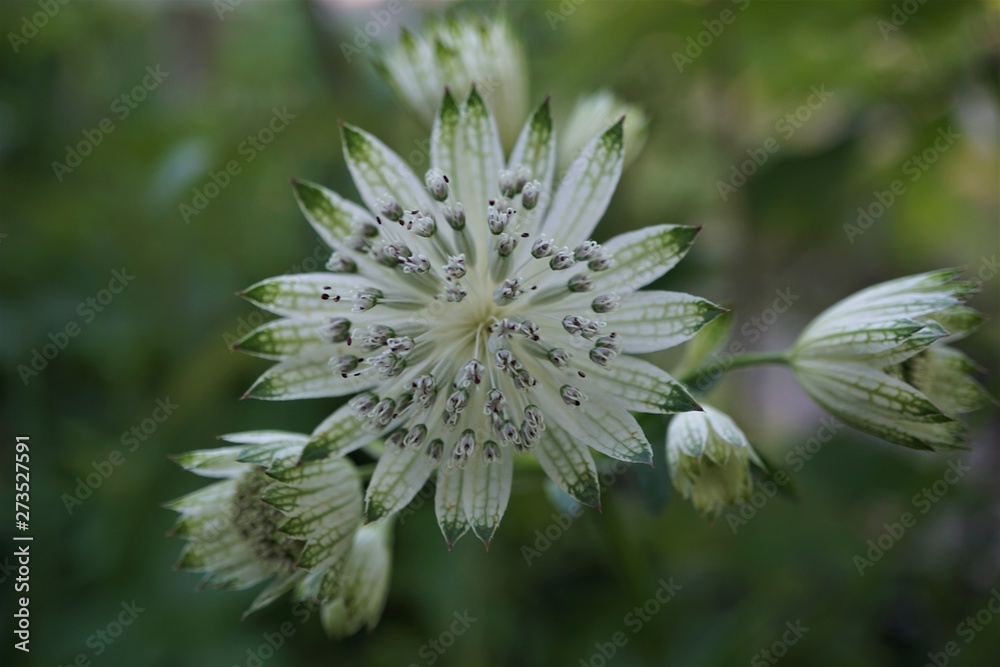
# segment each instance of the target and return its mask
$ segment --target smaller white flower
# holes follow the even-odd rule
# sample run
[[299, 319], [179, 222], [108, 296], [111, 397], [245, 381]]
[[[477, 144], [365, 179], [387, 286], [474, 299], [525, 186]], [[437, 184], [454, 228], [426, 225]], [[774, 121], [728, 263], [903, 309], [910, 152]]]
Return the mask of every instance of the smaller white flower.
[[446, 87], [456, 99], [466, 99], [474, 86], [494, 113], [503, 143], [509, 148], [517, 137], [522, 121], [528, 113], [528, 78], [523, 44], [514, 35], [508, 22], [502, 17], [491, 19], [469, 17], [449, 17], [429, 24], [421, 34], [404, 30], [398, 42], [382, 51], [375, 66], [395, 93], [428, 127], [432, 125]]
[[766, 468], [745, 436], [728, 415], [703, 403], [704, 411], [675, 414], [669, 425], [667, 435], [667, 457], [674, 486], [704, 515], [716, 518], [725, 507], [748, 499], [752, 490], [750, 463]]
[[607, 90], [602, 89], [578, 100], [566, 124], [563, 138], [559, 145], [558, 166], [557, 171], [562, 173], [583, 149], [592, 137], [612, 126], [624, 116], [624, 166], [628, 166], [641, 153], [647, 139], [648, 117], [644, 110], [637, 105], [626, 102]]
[[391, 576], [392, 519], [388, 518], [364, 525], [354, 535], [353, 544], [338, 573], [338, 585], [331, 600], [323, 605], [321, 615], [324, 627], [329, 635], [339, 638], [352, 634], [365, 627], [370, 631], [377, 625], [383, 611], [388, 593]]
[[901, 278], [870, 287], [838, 303], [817, 317], [804, 331], [790, 353], [790, 362], [800, 384], [815, 401], [845, 422], [861, 430], [901, 445], [922, 449], [961, 447], [966, 439], [965, 425], [955, 419], [956, 414], [978, 408], [988, 396], [972, 377], [975, 366], [964, 355], [941, 344], [942, 339], [954, 340], [969, 333], [982, 320], [975, 311], [960, 305], [973, 290], [972, 284], [955, 280], [958, 271], [945, 270]]
[[195, 474], [222, 480], [166, 505], [181, 515], [172, 532], [189, 540], [177, 567], [205, 573], [205, 586], [243, 589], [273, 578], [248, 609], [247, 614], [260, 609], [295, 587], [301, 596], [325, 602], [324, 593], [336, 587], [336, 575], [355, 541], [355, 534], [361, 525], [362, 497], [360, 478], [352, 463], [346, 457], [298, 464], [308, 436], [277, 431], [257, 431], [223, 436], [231, 446], [190, 452], [176, 457], [178, 463]]

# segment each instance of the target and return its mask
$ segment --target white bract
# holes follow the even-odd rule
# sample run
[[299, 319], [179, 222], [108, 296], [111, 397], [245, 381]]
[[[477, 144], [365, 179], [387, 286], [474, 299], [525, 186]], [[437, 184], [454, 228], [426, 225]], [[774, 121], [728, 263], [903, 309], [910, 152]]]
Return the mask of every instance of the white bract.
[[378, 139], [348, 124], [342, 130], [346, 161], [366, 207], [360, 207], [319, 186], [301, 182], [294, 186], [304, 214], [334, 251], [328, 272], [277, 277], [254, 285], [242, 293], [248, 300], [283, 317], [256, 329], [237, 345], [243, 350], [280, 361], [249, 389], [248, 396], [270, 399], [354, 396], [316, 429], [302, 453], [304, 462], [343, 455], [381, 440], [385, 447], [366, 491], [366, 516], [371, 522], [399, 511], [435, 473], [437, 521], [450, 545], [470, 528], [488, 544], [508, 503], [514, 456], [531, 455], [557, 484], [585, 505], [599, 506], [598, 476], [590, 449], [627, 462], [651, 462], [650, 446], [631, 412], [668, 413], [699, 409], [686, 390], [667, 373], [631, 354], [658, 351], [686, 341], [723, 309], [691, 295], [662, 291], [635, 291], [674, 267], [692, 244], [697, 228], [660, 225], [621, 235], [602, 245], [590, 239], [611, 198], [622, 168], [623, 140], [621, 122], [592, 139], [554, 191], [553, 182], [556, 147], [547, 100], [526, 123], [509, 158], [503, 156], [496, 124], [475, 88], [461, 106], [446, 94], [432, 134], [431, 168], [422, 179]]
[[382, 51], [376, 62], [377, 69], [399, 98], [429, 126], [434, 120], [444, 90], [448, 88], [457, 99], [465, 99], [474, 85], [488, 101], [495, 114], [504, 145], [510, 146], [528, 111], [528, 78], [523, 44], [514, 35], [510, 26], [501, 16], [493, 20], [474, 17], [449, 17], [430, 24], [423, 33], [416, 34], [404, 29], [398, 42]]
[[745, 436], [728, 415], [702, 402], [703, 411], [678, 414], [671, 419], [667, 434], [667, 457], [674, 485], [704, 516], [717, 517], [725, 507], [749, 499], [752, 490], [751, 463], [766, 468]]
[[964, 354], [940, 344], [964, 336], [983, 320], [977, 313], [961, 304], [973, 290], [971, 284], [955, 280], [958, 271], [939, 271], [892, 280], [866, 289], [832, 306], [809, 325], [795, 344], [790, 359], [799, 383], [818, 403], [850, 425], [895, 443], [922, 449], [953, 448], [965, 443], [967, 429], [954, 416], [980, 407], [988, 396], [972, 376], [975, 366]]

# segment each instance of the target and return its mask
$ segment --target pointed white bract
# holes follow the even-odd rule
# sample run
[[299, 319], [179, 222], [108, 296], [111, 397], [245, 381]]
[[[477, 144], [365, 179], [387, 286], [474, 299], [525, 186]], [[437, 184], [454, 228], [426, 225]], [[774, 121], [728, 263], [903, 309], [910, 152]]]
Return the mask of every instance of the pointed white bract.
[[560, 142], [558, 161], [560, 173], [569, 166], [591, 138], [614, 124], [624, 117], [625, 153], [625, 167], [635, 160], [644, 148], [648, 132], [648, 118], [644, 110], [637, 105], [626, 102], [607, 90], [600, 90], [578, 99], [569, 117]]
[[501, 149], [498, 126], [478, 90], [472, 89], [461, 104], [446, 92], [432, 133], [430, 170], [417, 175], [392, 150], [358, 127], [343, 126], [344, 154], [366, 210], [317, 185], [298, 181], [294, 188], [305, 216], [335, 251], [328, 272], [275, 278], [246, 289], [245, 298], [283, 317], [248, 334], [236, 347], [279, 361], [247, 393], [254, 398], [279, 399], [318, 396], [354, 396], [312, 433], [301, 460], [318, 461], [382, 441], [384, 448], [366, 491], [365, 514], [373, 522], [402, 510], [429, 480], [437, 479], [436, 508], [440, 527], [449, 545], [469, 530], [488, 544], [509, 502], [514, 456], [533, 456], [561, 487], [586, 505], [600, 505], [595, 465], [590, 449], [630, 462], [650, 462], [649, 443], [630, 412], [667, 413], [699, 409], [687, 391], [667, 373], [628, 354], [657, 351], [684, 342], [723, 310], [702, 299], [674, 292], [635, 292], [676, 264], [690, 248], [698, 229], [665, 225], [623, 235], [602, 245], [590, 239], [613, 194], [623, 161], [623, 133], [620, 121], [593, 137], [559, 184], [554, 184], [556, 146], [548, 100], [529, 117], [508, 159]]
[[416, 34], [404, 29], [399, 41], [381, 52], [376, 62], [377, 69], [401, 101], [429, 126], [439, 108], [442, 93], [447, 87], [458, 99], [464, 99], [474, 86], [482, 94], [495, 114], [504, 145], [511, 145], [528, 110], [528, 78], [523, 44], [515, 37], [509, 24], [502, 16], [488, 21], [478, 16], [449, 17], [429, 24], [422, 33]]
[[745, 436], [728, 415], [703, 403], [701, 412], [691, 412], [675, 415], [669, 425], [667, 435], [667, 457], [674, 486], [704, 515], [713, 518], [717, 517], [726, 506], [747, 501], [752, 491], [751, 462], [764, 470], [763, 464]]
[[966, 428], [955, 416], [977, 408], [989, 399], [987, 393], [972, 376], [975, 367], [967, 357], [943, 344], [965, 336], [983, 320], [977, 313], [961, 304], [973, 290], [971, 284], [956, 280], [959, 272], [947, 270], [900, 278], [867, 288], [829, 308], [808, 326], [793, 348], [790, 360], [799, 383], [818, 403], [850, 425], [895, 443], [919, 449], [945, 449], [963, 446], [966, 438]]

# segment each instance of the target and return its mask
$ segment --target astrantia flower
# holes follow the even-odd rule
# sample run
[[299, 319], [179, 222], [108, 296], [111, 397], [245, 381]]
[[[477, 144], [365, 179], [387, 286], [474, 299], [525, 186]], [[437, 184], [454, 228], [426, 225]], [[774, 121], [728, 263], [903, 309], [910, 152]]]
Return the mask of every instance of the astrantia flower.
[[942, 339], [953, 340], [965, 335], [982, 320], [976, 312], [960, 304], [974, 290], [969, 283], [955, 281], [958, 271], [939, 271], [894, 280], [870, 287], [836, 304], [816, 318], [800, 336], [789, 358], [801, 386], [821, 405], [847, 423], [892, 442], [920, 449], [961, 447], [967, 437], [964, 425], [954, 415], [980, 407], [988, 395], [971, 376], [975, 366], [962, 354], [941, 344]]
[[667, 435], [667, 457], [674, 485], [702, 514], [715, 518], [727, 506], [748, 499], [752, 490], [750, 464], [754, 463], [763, 469], [764, 465], [742, 432], [727, 414], [702, 403], [703, 411], [678, 414], [671, 419]]
[[391, 544], [392, 540], [391, 519], [383, 519], [363, 526], [355, 533], [352, 547], [338, 573], [339, 584], [331, 600], [323, 605], [321, 612], [322, 622], [328, 634], [338, 638], [355, 633], [363, 627], [372, 630], [378, 622], [387, 598], [391, 574]]
[[446, 93], [432, 136], [431, 169], [420, 180], [394, 152], [360, 129], [342, 126], [345, 158], [367, 210], [313, 184], [296, 183], [296, 192], [306, 217], [335, 251], [326, 272], [268, 279], [246, 290], [245, 298], [284, 317], [252, 331], [238, 346], [252, 353], [280, 360], [247, 393], [266, 400], [356, 395], [315, 430], [302, 456], [307, 461], [350, 452], [382, 438], [385, 447], [366, 492], [366, 515], [371, 522], [402, 509], [434, 473], [437, 477], [436, 506], [439, 523], [449, 545], [471, 528], [483, 541], [489, 541], [508, 503], [514, 455], [532, 455], [553, 480], [583, 504], [599, 505], [598, 477], [590, 448], [625, 461], [650, 462], [650, 446], [630, 411], [660, 413], [698, 409], [686, 390], [664, 371], [630, 354], [657, 351], [685, 341], [723, 310], [699, 297], [664, 291], [634, 291], [667, 272], [688, 250], [698, 229], [663, 225], [628, 233], [601, 245], [590, 238], [614, 191], [623, 162], [621, 122], [591, 140], [551, 197], [556, 148], [547, 100], [528, 120], [509, 159], [504, 159], [496, 126], [481, 96], [474, 89], [461, 107]]
[[443, 90], [448, 87], [458, 99], [464, 99], [474, 85], [487, 100], [496, 116], [504, 146], [510, 147], [528, 111], [528, 79], [523, 45], [514, 35], [508, 22], [502, 17], [491, 20], [479, 17], [447, 17], [429, 24], [424, 32], [416, 34], [404, 29], [398, 42], [381, 52], [375, 66], [398, 97], [430, 127], [435, 117]]
[[625, 167], [641, 153], [647, 137], [648, 118], [640, 106], [623, 101], [607, 90], [601, 90], [579, 99], [572, 111], [560, 142], [558, 161], [561, 169], [567, 167], [591, 138], [624, 117], [625, 157]]
[[187, 470], [206, 477], [223, 479], [167, 505], [181, 515], [173, 531], [189, 541], [177, 566], [205, 573], [205, 584], [216, 587], [243, 589], [273, 578], [247, 611], [258, 610], [295, 586], [300, 597], [326, 602], [339, 585], [337, 574], [356, 541], [355, 534], [361, 523], [361, 484], [357, 473], [348, 459], [332, 459], [296, 465], [308, 438], [304, 435], [273, 431], [261, 431], [224, 436], [231, 446], [180, 454], [176, 459]]

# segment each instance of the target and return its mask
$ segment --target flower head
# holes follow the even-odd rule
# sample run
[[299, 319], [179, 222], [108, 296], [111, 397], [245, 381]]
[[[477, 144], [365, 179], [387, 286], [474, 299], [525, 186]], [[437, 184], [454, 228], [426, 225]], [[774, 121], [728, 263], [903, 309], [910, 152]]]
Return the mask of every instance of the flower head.
[[399, 42], [384, 50], [376, 62], [376, 67], [401, 101], [429, 126], [433, 122], [444, 90], [448, 87], [459, 99], [464, 99], [475, 86], [489, 101], [496, 115], [501, 137], [506, 147], [511, 145], [528, 110], [528, 79], [523, 45], [514, 35], [509, 23], [502, 17], [491, 20], [469, 16], [446, 18], [430, 24], [424, 33], [416, 34], [404, 29]]
[[965, 426], [954, 418], [957, 414], [980, 407], [989, 396], [973, 378], [974, 364], [964, 355], [942, 344], [965, 335], [983, 320], [977, 313], [961, 304], [973, 290], [971, 284], [955, 280], [958, 271], [938, 271], [889, 281], [866, 289], [832, 306], [809, 325], [792, 349], [791, 364], [801, 385], [818, 403], [850, 425], [895, 443], [922, 449], [961, 447], [966, 437]]
[[316, 185], [298, 182], [295, 189], [305, 216], [335, 251], [326, 273], [285, 276], [260, 282], [244, 292], [246, 299], [283, 317], [253, 331], [237, 345], [250, 353], [280, 360], [247, 393], [266, 400], [354, 395], [315, 430], [302, 453], [303, 462], [346, 453], [382, 439], [385, 446], [366, 492], [366, 516], [372, 522], [402, 509], [435, 473], [438, 521], [449, 545], [470, 529], [488, 543], [507, 505], [515, 455], [533, 455], [551, 478], [582, 503], [599, 506], [598, 474], [589, 447], [620, 460], [650, 462], [650, 446], [631, 412], [669, 413], [698, 408], [686, 390], [664, 371], [631, 355], [661, 350], [685, 341], [723, 310], [703, 299], [675, 292], [635, 291], [672, 268], [691, 247], [697, 228], [662, 225], [631, 232], [601, 244], [590, 238], [615, 189], [622, 166], [623, 140], [621, 122], [592, 138], [553, 193], [555, 142], [547, 100], [528, 120], [508, 160], [502, 152], [497, 126], [475, 88], [460, 106], [446, 93], [432, 136], [431, 169], [420, 180], [397, 155], [368, 133], [347, 124], [342, 127], [345, 157], [366, 209]]
[[297, 465], [307, 439], [305, 435], [273, 431], [260, 431], [224, 436], [231, 446], [182, 454], [175, 460], [191, 472], [221, 480], [167, 505], [181, 515], [172, 532], [189, 540], [177, 566], [205, 573], [207, 585], [230, 588], [245, 588], [273, 578], [252, 604], [247, 613], [260, 609], [294, 587], [297, 597], [327, 603], [339, 585], [339, 573], [357, 541], [356, 533], [361, 525], [361, 482], [353, 465], [345, 458], [323, 460]]
[[726, 506], [748, 499], [752, 490], [750, 464], [754, 463], [763, 469], [763, 464], [745, 436], [728, 415], [703, 403], [703, 411], [675, 415], [669, 424], [667, 436], [667, 456], [674, 485], [704, 515], [717, 517]]

